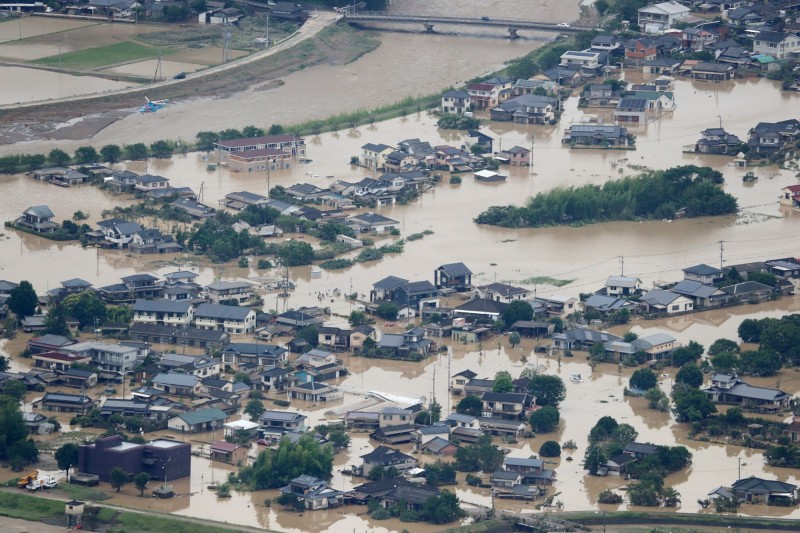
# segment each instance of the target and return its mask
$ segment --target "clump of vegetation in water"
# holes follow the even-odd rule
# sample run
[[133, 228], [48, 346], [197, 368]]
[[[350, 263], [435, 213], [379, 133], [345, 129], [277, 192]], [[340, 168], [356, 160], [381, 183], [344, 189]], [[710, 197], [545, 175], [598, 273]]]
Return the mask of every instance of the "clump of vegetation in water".
[[560, 188], [536, 195], [523, 206], [493, 206], [476, 217], [474, 222], [505, 227], [539, 227], [557, 225], [579, 225], [603, 221], [657, 219], [672, 219], [679, 216], [692, 217], [733, 214], [738, 210], [737, 199], [719, 187], [724, 181], [721, 173], [710, 168], [687, 165], [660, 171], [648, 171], [634, 177], [629, 177], [599, 185], [587, 185], [576, 188]]

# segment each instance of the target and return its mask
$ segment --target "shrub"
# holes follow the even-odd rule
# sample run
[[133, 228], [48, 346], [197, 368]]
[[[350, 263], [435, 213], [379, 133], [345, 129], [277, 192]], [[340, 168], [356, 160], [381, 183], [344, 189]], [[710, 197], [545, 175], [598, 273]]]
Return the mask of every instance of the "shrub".
[[539, 455], [543, 457], [559, 457], [561, 454], [561, 446], [555, 441], [550, 440], [543, 443], [539, 451]]

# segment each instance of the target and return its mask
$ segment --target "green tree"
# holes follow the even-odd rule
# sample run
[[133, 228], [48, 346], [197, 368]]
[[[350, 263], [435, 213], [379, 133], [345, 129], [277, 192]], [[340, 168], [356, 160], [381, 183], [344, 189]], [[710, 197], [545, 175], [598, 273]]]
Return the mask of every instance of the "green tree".
[[10, 367], [9, 358], [5, 356], [0, 355], [0, 372], [6, 372], [9, 368]]
[[482, 402], [479, 398], [472, 396], [467, 396], [460, 400], [456, 407], [456, 412], [458, 413], [477, 417], [481, 415], [482, 409]]
[[197, 143], [196, 145], [199, 150], [212, 150], [215, 144], [220, 140], [220, 136], [217, 132], [207, 131], [201, 131], [196, 134]]
[[251, 138], [264, 136], [264, 130], [252, 125], [248, 125], [243, 128], [242, 133], [243, 137]]
[[730, 373], [735, 372], [740, 368], [741, 364], [740, 358], [735, 353], [727, 352], [722, 352], [711, 356], [709, 360], [715, 372], [724, 373]]
[[584, 461], [584, 469], [588, 471], [590, 475], [597, 475], [600, 468], [602, 466], [606, 463], [606, 458], [600, 446], [596, 445], [591, 447], [588, 451]]
[[608, 440], [612, 437], [613, 433], [619, 426], [618, 422], [612, 417], [607, 415], [600, 418], [592, 428], [589, 434], [589, 442], [592, 444]]
[[515, 300], [508, 305], [502, 312], [501, 317], [504, 323], [510, 328], [515, 322], [522, 320], [527, 322], [533, 318], [533, 308], [529, 303], [521, 300]]
[[180, 22], [186, 20], [191, 13], [187, 5], [174, 5], [168, 4], [163, 6], [162, 13], [162, 17], [168, 22]]
[[530, 379], [529, 388], [530, 393], [536, 398], [536, 405], [557, 407], [566, 398], [566, 388], [563, 381], [560, 377], [547, 375], [535, 375]]
[[309, 243], [293, 240], [285, 243], [280, 246], [277, 254], [283, 265], [289, 267], [307, 265], [312, 263], [314, 256], [313, 249]]
[[38, 297], [30, 282], [26, 280], [22, 280], [19, 285], [11, 290], [7, 303], [9, 309], [16, 314], [19, 318], [34, 315], [38, 305]]
[[430, 496], [425, 502], [421, 513], [424, 521], [435, 524], [444, 524], [449, 523], [464, 515], [464, 511], [460, 507], [459, 501], [456, 495], [445, 488], [437, 495]]
[[512, 332], [509, 336], [509, 344], [514, 348], [518, 345], [519, 345], [521, 341], [521, 337], [519, 333], [517, 332]]
[[57, 302], [49, 308], [45, 321], [45, 333], [55, 335], [70, 336], [70, 332], [66, 322], [66, 313], [63, 305], [61, 302]]
[[703, 383], [703, 374], [699, 367], [691, 362], [681, 367], [677, 373], [675, 379], [676, 384], [684, 384], [689, 387], [696, 388], [700, 387]]
[[123, 148], [124, 156], [126, 160], [142, 160], [147, 159], [148, 155], [148, 147], [143, 143], [136, 143], [129, 145], [124, 145]]
[[502, 451], [496, 446], [491, 443], [491, 437], [488, 435], [483, 435], [473, 444], [469, 446], [463, 446], [456, 451], [455, 458], [455, 468], [460, 471], [471, 472], [478, 471], [493, 472], [499, 468], [503, 461], [504, 455]]
[[280, 135], [285, 133], [285, 131], [284, 127], [279, 124], [272, 124], [268, 130], [267, 134], [270, 135]]
[[174, 150], [172, 145], [168, 141], [162, 140], [157, 140], [150, 145], [150, 153], [152, 157], [159, 158], [168, 158], [172, 156]]
[[108, 322], [126, 324], [132, 320], [133, 316], [133, 310], [128, 306], [124, 304], [107, 308], [106, 317]]
[[679, 422], [695, 422], [707, 418], [716, 412], [716, 407], [704, 392], [698, 389], [681, 387], [676, 387], [673, 391], [674, 411], [676, 418]]
[[23, 382], [18, 380], [7, 380], [0, 391], [4, 395], [11, 398], [18, 402], [22, 401], [27, 392], [27, 388]]
[[265, 411], [266, 410], [261, 400], [255, 398], [251, 398], [248, 402], [243, 412], [249, 416], [253, 422], [254, 421], [258, 420]]
[[313, 347], [317, 347], [319, 342], [319, 337], [317, 327], [314, 325], [310, 325], [300, 329], [296, 334], [296, 338], [304, 339], [309, 345]]
[[695, 341], [690, 341], [688, 345], [674, 350], [671, 356], [672, 366], [677, 367], [681, 367], [687, 364], [699, 360], [704, 351], [704, 347]]
[[604, 15], [607, 11], [609, 7], [609, 2], [606, 0], [596, 0], [594, 4], [594, 6], [597, 10], [600, 15]]
[[88, 290], [77, 294], [72, 294], [63, 300], [64, 309], [67, 316], [77, 318], [82, 328], [100, 326], [106, 321], [106, 303], [99, 297], [95, 291]]
[[399, 312], [398, 306], [393, 303], [389, 302], [382, 302], [378, 307], [375, 312], [377, 316], [386, 320], [396, 320]]
[[506, 371], [497, 372], [493, 381], [492, 392], [499, 393], [508, 393], [512, 391], [514, 386], [512, 378], [510, 374]]
[[116, 466], [111, 469], [110, 474], [110, 483], [112, 487], [116, 489], [116, 492], [120, 492], [120, 490], [123, 486], [129, 482], [130, 473], [127, 473], [122, 467]]
[[539, 455], [542, 457], [559, 457], [561, 454], [561, 447], [558, 442], [550, 440], [551, 441], [545, 441], [541, 446], [539, 450]]
[[738, 329], [738, 336], [745, 342], [756, 343], [760, 342], [763, 325], [764, 323], [756, 319], [744, 319]]
[[344, 449], [348, 447], [350, 442], [350, 438], [344, 429], [336, 429], [329, 432], [327, 438], [332, 445], [333, 445], [335, 449]]
[[547, 433], [555, 431], [560, 421], [560, 414], [557, 408], [552, 406], [545, 406], [531, 413], [529, 421], [534, 432], [539, 433]]
[[260, 490], [285, 486], [291, 479], [304, 474], [326, 480], [330, 479], [333, 466], [333, 450], [330, 444], [322, 445], [311, 435], [304, 435], [294, 442], [287, 438], [283, 438], [276, 449], [266, 449], [260, 453], [252, 466], [247, 466], [240, 469], [239, 477], [254, 490]]
[[730, 339], [720, 338], [715, 341], [711, 345], [708, 350], [708, 355], [713, 356], [722, 353], [730, 353], [737, 354], [741, 351], [738, 343]]
[[50, 165], [59, 167], [69, 165], [71, 158], [67, 153], [62, 150], [56, 148], [51, 150], [48, 154], [47, 161]]
[[102, 160], [108, 163], [112, 164], [117, 162], [121, 159], [122, 155], [122, 149], [118, 145], [114, 144], [110, 144], [103, 146], [100, 150], [100, 156]]
[[657, 386], [657, 377], [655, 373], [648, 368], [643, 368], [641, 369], [637, 369], [630, 378], [630, 387], [640, 390], [646, 391]]
[[76, 164], [93, 164], [98, 162], [100, 158], [99, 154], [94, 147], [90, 146], [83, 146], [76, 149], [73, 158]]
[[366, 323], [367, 319], [366, 314], [361, 311], [355, 310], [350, 313], [348, 321], [351, 326], [355, 327]]
[[67, 479], [69, 481], [69, 469], [78, 465], [79, 451], [79, 447], [73, 443], [66, 443], [57, 449], [54, 455], [60, 469], [65, 470]]
[[778, 372], [782, 366], [781, 357], [775, 352], [768, 349], [760, 349], [756, 351], [745, 351], [740, 354], [740, 368], [742, 372], [749, 375], [766, 377], [771, 376]]
[[136, 487], [140, 492], [140, 496], [143, 496], [145, 490], [150, 480], [150, 475], [145, 472], [141, 472], [134, 477], [134, 483]]

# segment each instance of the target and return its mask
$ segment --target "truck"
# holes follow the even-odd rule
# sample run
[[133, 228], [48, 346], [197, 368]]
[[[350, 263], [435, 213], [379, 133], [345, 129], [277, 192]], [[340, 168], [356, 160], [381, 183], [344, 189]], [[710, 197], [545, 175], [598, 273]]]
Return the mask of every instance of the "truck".
[[17, 484], [17, 487], [23, 489], [27, 487], [31, 482], [35, 481], [38, 477], [38, 471], [33, 471], [20, 478]]
[[42, 489], [46, 489], [58, 487], [58, 483], [54, 476], [43, 476], [42, 478], [38, 478], [33, 480], [27, 485], [27, 489], [31, 491], [36, 491]]

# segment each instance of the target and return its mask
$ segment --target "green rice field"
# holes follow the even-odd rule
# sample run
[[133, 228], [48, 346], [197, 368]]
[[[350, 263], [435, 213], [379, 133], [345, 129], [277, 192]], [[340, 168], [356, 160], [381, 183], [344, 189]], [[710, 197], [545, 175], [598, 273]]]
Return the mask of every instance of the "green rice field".
[[162, 57], [175, 52], [174, 48], [160, 48], [146, 46], [132, 42], [121, 42], [114, 44], [65, 53], [39, 59], [32, 62], [39, 65], [60, 67], [68, 69], [85, 70], [97, 69], [114, 65], [157, 58], [160, 50]]

